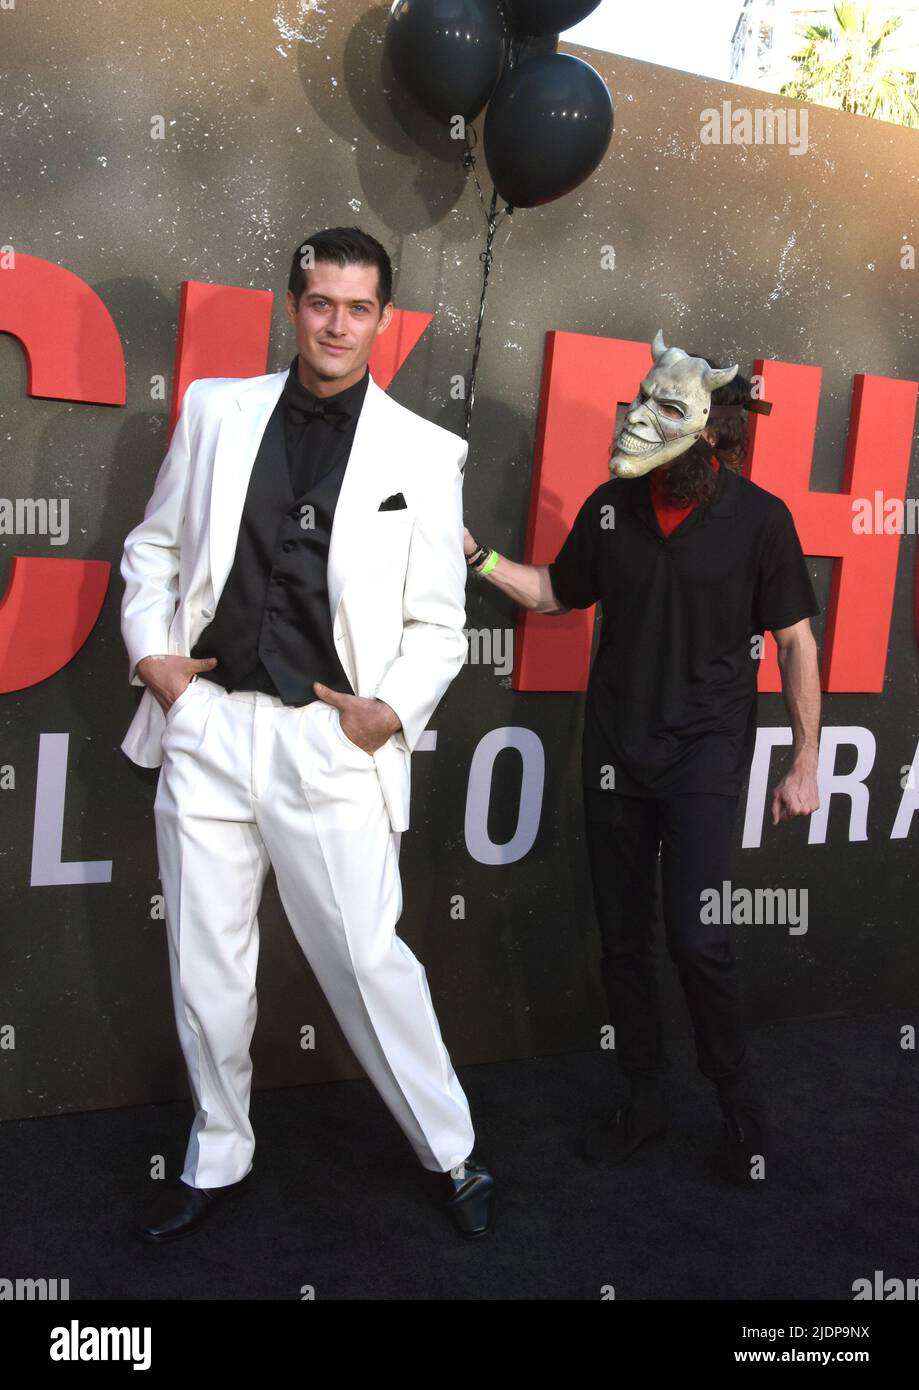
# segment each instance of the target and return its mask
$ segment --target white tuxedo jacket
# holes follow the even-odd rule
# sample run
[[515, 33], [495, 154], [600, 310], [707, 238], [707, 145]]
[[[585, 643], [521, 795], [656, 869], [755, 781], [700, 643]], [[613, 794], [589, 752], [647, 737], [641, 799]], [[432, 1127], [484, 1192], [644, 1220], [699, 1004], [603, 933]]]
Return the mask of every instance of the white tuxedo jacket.
[[[469, 446], [460, 438], [394, 402], [370, 376], [333, 520], [327, 572], [333, 639], [354, 693], [383, 700], [397, 712], [403, 726], [373, 755], [393, 831], [405, 830], [409, 824], [410, 756], [445, 691], [464, 663], [467, 646], [464, 634], [466, 565], [463, 548], [462, 471]], [[190, 383], [183, 396], [180, 415], [142, 520], [126, 538], [120, 572], [126, 586], [120, 615], [131, 684], [143, 685], [134, 668], [148, 654], [188, 654], [213, 616], [232, 565], [249, 478], [263, 434], [288, 374], [286, 370], [252, 378], [201, 378]], [[162, 765], [165, 712], [146, 688], [120, 748], [133, 762], [148, 768]], [[407, 508], [378, 511], [382, 499], [401, 491]]]

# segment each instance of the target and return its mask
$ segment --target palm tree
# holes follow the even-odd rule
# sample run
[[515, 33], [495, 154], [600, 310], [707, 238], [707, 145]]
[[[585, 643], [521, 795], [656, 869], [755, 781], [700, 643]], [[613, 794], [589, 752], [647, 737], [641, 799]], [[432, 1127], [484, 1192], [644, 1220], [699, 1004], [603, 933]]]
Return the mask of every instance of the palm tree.
[[859, 6], [848, 0], [841, 0], [834, 8], [835, 24], [810, 24], [798, 32], [807, 45], [792, 57], [799, 69], [795, 78], [780, 87], [780, 94], [911, 127], [919, 127], [919, 90], [916, 73], [897, 68], [894, 54], [886, 45], [890, 37], [902, 24], [900, 17], [878, 18], [873, 13], [873, 1]]

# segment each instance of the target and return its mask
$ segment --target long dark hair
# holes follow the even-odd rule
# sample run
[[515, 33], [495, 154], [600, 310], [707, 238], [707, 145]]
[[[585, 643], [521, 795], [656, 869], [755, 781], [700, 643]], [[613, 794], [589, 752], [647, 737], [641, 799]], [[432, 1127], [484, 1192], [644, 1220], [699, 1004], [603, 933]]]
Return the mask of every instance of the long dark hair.
[[[710, 461], [712, 452], [721, 465], [740, 473], [746, 455], [748, 444], [746, 412], [737, 407], [751, 399], [751, 383], [739, 373], [729, 382], [711, 394], [710, 424], [718, 431], [718, 440], [711, 450], [702, 437], [697, 441], [671, 465], [661, 470], [661, 489], [664, 500], [674, 505], [685, 506], [694, 501], [703, 504], [711, 500], [717, 488], [718, 476]], [[722, 365], [706, 357], [709, 366], [720, 369]], [[734, 411], [725, 415], [718, 414], [727, 407], [735, 407]]]

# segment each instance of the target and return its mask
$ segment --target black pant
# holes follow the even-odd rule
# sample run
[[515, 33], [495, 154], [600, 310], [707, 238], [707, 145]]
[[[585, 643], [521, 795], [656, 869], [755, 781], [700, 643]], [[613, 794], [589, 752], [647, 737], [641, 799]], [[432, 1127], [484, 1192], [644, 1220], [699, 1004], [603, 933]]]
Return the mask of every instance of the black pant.
[[738, 1099], [761, 1109], [762, 1099], [752, 1071], [742, 1027], [737, 973], [729, 939], [730, 923], [703, 923], [700, 895], [705, 888], [721, 891], [722, 881], [730, 878], [732, 834], [739, 796], [691, 793], [652, 798], [623, 795], [610, 790], [584, 788], [587, 843], [596, 913], [602, 940], [601, 966], [619, 1065], [629, 1078], [655, 1077], [670, 1069], [664, 1049], [653, 937], [657, 902], [657, 872], [659, 851], [666, 941], [684, 991], [692, 1021], [699, 1070], [716, 1085], [723, 1111]]

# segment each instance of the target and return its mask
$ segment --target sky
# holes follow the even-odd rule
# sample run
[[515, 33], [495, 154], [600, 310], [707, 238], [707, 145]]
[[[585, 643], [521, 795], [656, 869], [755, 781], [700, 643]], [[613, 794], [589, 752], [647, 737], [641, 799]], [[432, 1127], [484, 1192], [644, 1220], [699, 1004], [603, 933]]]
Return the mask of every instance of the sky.
[[564, 34], [566, 40], [622, 55], [725, 80], [730, 78], [731, 38], [742, 7], [742, 0], [660, 0], [641, 0], [634, 4], [626, 4], [621, 0], [603, 0], [593, 14]]

